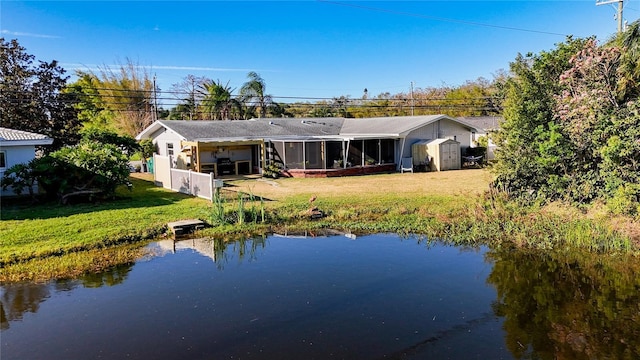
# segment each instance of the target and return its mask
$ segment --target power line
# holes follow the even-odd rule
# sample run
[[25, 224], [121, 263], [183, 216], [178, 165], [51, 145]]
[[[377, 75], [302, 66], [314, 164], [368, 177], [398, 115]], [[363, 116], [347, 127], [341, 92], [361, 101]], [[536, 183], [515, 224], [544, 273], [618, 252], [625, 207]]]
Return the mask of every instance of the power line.
[[560, 36], [566, 37], [569, 34], [564, 34], [552, 32], [537, 30], [512, 27], [497, 25], [483, 23], [463, 20], [448, 18], [438, 17], [426, 15], [407, 12], [372, 7], [335, 1], [321, 0], [316, 0], [319, 2], [360, 9], [393, 14], [398, 15], [414, 17], [445, 22], [457, 23], [469, 25], [507, 30], [526, 32]]
[[[118, 89], [114, 88], [91, 88], [98, 91], [109, 91], [120, 92], [124, 94], [109, 94], [63, 93], [70, 96], [76, 95], [80, 97], [89, 98], [134, 99], [134, 97], [125, 93], [144, 94], [148, 96], [140, 98], [140, 102], [148, 101], [153, 103], [153, 96], [159, 94], [156, 100], [162, 100], [175, 101], [179, 104], [188, 99], [180, 99], [173, 97], [161, 96], [164, 94], [180, 94], [189, 95], [189, 92], [159, 91], [156, 93], [152, 90]], [[311, 100], [327, 100], [332, 101], [336, 100], [348, 102], [363, 102], [386, 101], [459, 101], [459, 99], [454, 99], [443, 96], [437, 96], [415, 97], [415, 95], [419, 95], [420, 93], [413, 92], [414, 97], [387, 97], [379, 98], [375, 97], [371, 98], [329, 97], [309, 97], [287, 96], [271, 95], [271, 98], [276, 99]], [[1, 93], [6, 94], [10, 93], [18, 96], [21, 94], [30, 95], [30, 90], [2, 90]], [[482, 100], [493, 99], [498, 98], [495, 96], [476, 96], [463, 99]], [[242, 99], [244, 96], [231, 94], [231, 98], [236, 99]], [[30, 99], [33, 97], [14, 97], [10, 99]], [[196, 101], [201, 101], [202, 99], [195, 98]]]

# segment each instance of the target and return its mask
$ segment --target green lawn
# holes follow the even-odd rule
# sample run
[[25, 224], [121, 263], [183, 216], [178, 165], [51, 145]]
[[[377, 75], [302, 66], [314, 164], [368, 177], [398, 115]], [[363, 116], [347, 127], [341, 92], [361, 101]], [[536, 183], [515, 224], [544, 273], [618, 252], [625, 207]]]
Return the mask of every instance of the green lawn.
[[[494, 194], [488, 194], [490, 175], [488, 171], [477, 169], [436, 173], [392, 174], [320, 179], [240, 179], [225, 182], [223, 210], [230, 224], [215, 226], [202, 231], [203, 236], [227, 238], [240, 237], [280, 230], [329, 228], [359, 233], [384, 232], [417, 233], [462, 244], [494, 244], [541, 249], [563, 248], [571, 246], [602, 252], [636, 250], [635, 238], [613, 226], [603, 217], [595, 219], [571, 210], [549, 210], [513, 204]], [[179, 194], [154, 186], [147, 174], [136, 174], [132, 177], [133, 191], [119, 190], [117, 200], [95, 204], [59, 205], [54, 203], [33, 205], [3, 200], [0, 225], [0, 281], [56, 278], [96, 270], [119, 263], [135, 260], [146, 241], [164, 234], [166, 222], [192, 218], [212, 221], [213, 207], [210, 201]], [[261, 223], [260, 213], [264, 210], [265, 223], [233, 224], [240, 210], [244, 212], [252, 211]], [[313, 206], [317, 207], [327, 215], [319, 220], [310, 221], [306, 211]], [[308, 202], [311, 196], [316, 198], [312, 205]]]

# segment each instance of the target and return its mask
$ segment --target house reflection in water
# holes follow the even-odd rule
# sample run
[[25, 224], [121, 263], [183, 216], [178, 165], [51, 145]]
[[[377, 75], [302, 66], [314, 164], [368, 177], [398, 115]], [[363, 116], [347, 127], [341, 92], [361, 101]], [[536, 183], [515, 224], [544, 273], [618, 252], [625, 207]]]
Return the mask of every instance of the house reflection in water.
[[191, 249], [207, 257], [211, 258], [214, 262], [216, 261], [215, 248], [215, 244], [216, 242], [208, 238], [200, 238], [196, 239], [176, 240], [166, 240], [158, 241], [157, 244], [162, 253], [157, 255], [163, 255], [167, 253], [175, 253], [180, 250]]

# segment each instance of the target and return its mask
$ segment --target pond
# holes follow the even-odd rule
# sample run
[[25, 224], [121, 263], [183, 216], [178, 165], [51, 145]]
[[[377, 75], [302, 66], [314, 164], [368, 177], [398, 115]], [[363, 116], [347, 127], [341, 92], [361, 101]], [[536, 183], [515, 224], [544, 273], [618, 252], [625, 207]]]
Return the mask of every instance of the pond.
[[40, 284], [14, 284], [1, 286], [2, 316], [1, 359], [330, 359], [419, 359], [428, 358], [469, 359], [640, 359], [640, 279], [632, 267], [618, 267], [605, 262], [588, 262], [569, 257], [553, 257], [519, 252], [449, 246], [418, 237], [381, 234], [355, 238], [343, 236], [293, 237], [273, 236], [230, 243], [200, 239], [155, 242], [149, 246], [151, 255], [135, 263], [77, 279]]

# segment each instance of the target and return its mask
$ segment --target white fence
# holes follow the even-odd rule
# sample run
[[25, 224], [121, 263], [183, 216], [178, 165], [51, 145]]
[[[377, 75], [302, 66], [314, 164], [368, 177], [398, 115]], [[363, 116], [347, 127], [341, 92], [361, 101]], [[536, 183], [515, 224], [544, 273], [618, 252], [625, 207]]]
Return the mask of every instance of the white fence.
[[212, 200], [216, 188], [222, 185], [220, 180], [214, 179], [213, 173], [201, 173], [188, 170], [175, 169], [171, 167], [171, 158], [154, 154], [154, 178], [156, 185], [182, 193]]

